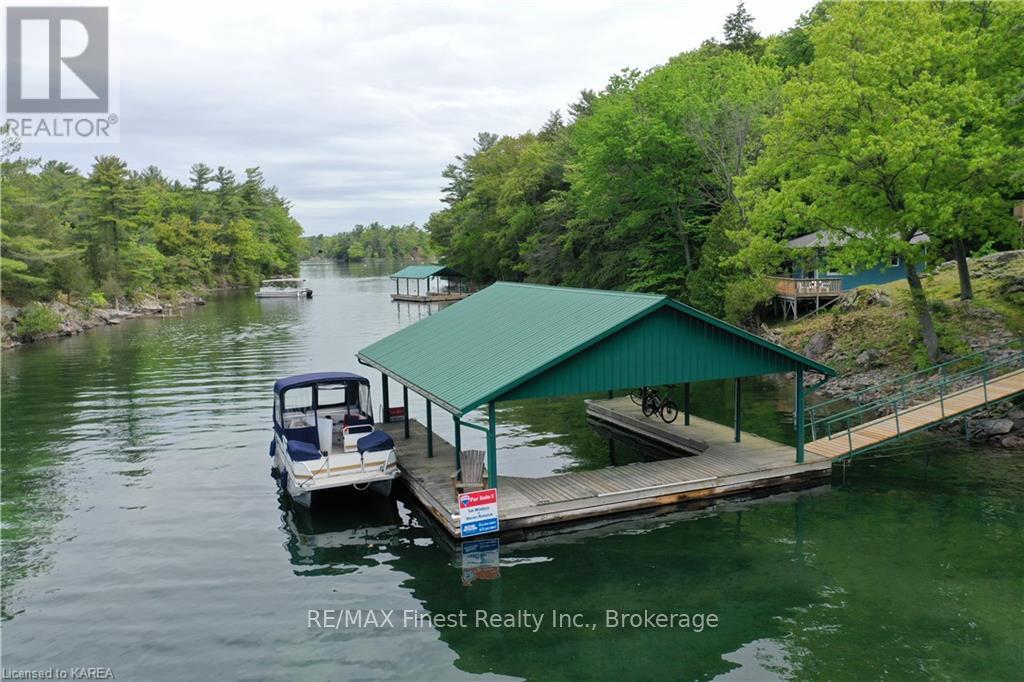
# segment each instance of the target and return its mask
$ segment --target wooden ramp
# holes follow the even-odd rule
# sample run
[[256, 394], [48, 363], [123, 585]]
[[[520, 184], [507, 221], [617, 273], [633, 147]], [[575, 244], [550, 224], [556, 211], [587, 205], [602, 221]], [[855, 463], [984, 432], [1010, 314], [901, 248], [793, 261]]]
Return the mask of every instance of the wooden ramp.
[[[499, 516], [502, 531], [538, 526], [681, 503], [691, 500], [729, 496], [747, 492], [804, 487], [827, 481], [831, 473], [831, 460], [811, 454], [805, 463], [795, 464], [794, 448], [744, 433], [744, 443], [733, 443], [733, 428], [694, 418], [692, 425], [685, 427], [685, 441], [700, 442], [704, 449], [699, 455], [532, 478], [500, 475], [500, 457], [498, 482]], [[451, 478], [455, 465], [454, 446], [434, 433], [434, 458], [426, 457], [427, 430], [418, 421], [410, 420], [410, 439], [404, 438], [402, 421], [379, 425], [393, 436], [404, 483], [425, 508], [450, 534], [458, 538], [457, 501]], [[621, 407], [627, 420], [640, 411], [626, 399], [598, 402], [617, 411]]]
[[838, 431], [808, 443], [805, 447], [805, 452], [833, 459], [849, 456], [919, 430], [928, 428], [951, 418], [968, 413], [987, 404], [1004, 400], [1024, 391], [1024, 368], [987, 381], [984, 385], [975, 386], [930, 401], [900, 409], [896, 413]]

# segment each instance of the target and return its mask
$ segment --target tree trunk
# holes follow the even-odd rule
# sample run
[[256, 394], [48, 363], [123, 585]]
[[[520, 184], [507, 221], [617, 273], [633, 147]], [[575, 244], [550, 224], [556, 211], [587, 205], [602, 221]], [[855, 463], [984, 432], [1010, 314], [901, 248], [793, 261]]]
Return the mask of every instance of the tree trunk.
[[929, 360], [934, 363], [939, 362], [939, 343], [929, 309], [926, 295], [917, 272], [916, 265], [907, 260], [905, 262], [906, 277], [910, 289], [912, 305], [918, 320], [923, 340]]
[[678, 205], [673, 204], [672, 209], [677, 225], [677, 229], [679, 230], [684, 252], [684, 258], [688, 272], [692, 270], [692, 259], [689, 235], [685, 227], [681, 212]]
[[965, 245], [961, 237], [954, 240], [953, 245], [959, 278], [960, 288], [960, 296], [961, 300], [968, 300], [973, 299], [973, 292], [968, 265], [967, 253]]

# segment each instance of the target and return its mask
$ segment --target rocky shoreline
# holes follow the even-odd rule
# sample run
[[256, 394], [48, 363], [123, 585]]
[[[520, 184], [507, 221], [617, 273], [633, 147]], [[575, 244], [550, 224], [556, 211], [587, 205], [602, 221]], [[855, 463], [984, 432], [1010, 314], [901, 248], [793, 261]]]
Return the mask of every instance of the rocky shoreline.
[[[848, 398], [852, 402], [870, 403], [898, 393], [901, 387], [890, 382], [909, 373], [905, 366], [908, 359], [885, 345], [867, 349], [867, 344], [843, 344], [843, 335], [850, 333], [851, 325], [864, 324], [868, 317], [856, 317], [858, 311], [878, 310], [890, 324], [897, 324], [905, 311], [900, 310], [887, 292], [878, 288], [865, 287], [850, 292], [839, 300], [831, 313], [836, 318], [830, 324], [816, 324], [800, 336], [763, 326], [760, 332], [765, 338], [780, 343], [824, 364], [846, 368], [840, 377], [831, 379], [814, 392], [819, 399]], [[967, 350], [990, 362], [1013, 359], [1023, 353], [1016, 341], [1021, 337], [1006, 326], [1006, 320], [995, 311], [971, 301], [962, 302], [957, 300], [944, 304], [955, 308], [961, 322], [960, 334]], [[967, 416], [966, 430], [972, 440], [1024, 452], [1024, 406], [1009, 401]], [[996, 295], [1006, 300], [1024, 293], [1024, 279], [1018, 264], [1024, 261], [1024, 251], [1009, 251], [971, 260], [972, 272], [979, 281], [987, 280], [993, 284]], [[911, 404], [938, 397], [938, 390], [924, 391], [922, 387], [938, 382], [942, 377], [940, 372], [922, 372], [910, 378], [902, 387], [915, 392]], [[956, 418], [938, 429], [953, 434], [964, 434], [964, 418]], [[964, 388], [977, 382], [977, 375], [962, 381], [951, 381], [944, 386], [945, 394]], [[939, 266], [936, 272], [955, 271], [955, 263], [949, 262]], [[879, 417], [892, 411], [890, 407], [880, 403], [878, 411]], [[958, 370], [968, 369], [968, 365], [947, 368], [955, 375]], [[804, 384], [808, 387], [818, 382], [816, 378], [808, 377]], [[844, 320], [850, 312], [854, 317]]]
[[[1018, 451], [1024, 454], [1024, 404], [1015, 404], [1011, 400], [985, 409], [979, 410], [967, 416], [966, 430], [971, 440]], [[890, 391], [868, 389], [893, 378], [893, 373], [884, 369], [852, 373], [830, 380], [814, 392], [819, 398], [832, 399], [848, 398], [852, 407], [858, 400], [866, 404], [894, 394], [895, 389], [890, 385]], [[962, 437], [965, 429], [963, 417], [955, 417], [936, 429], [948, 434]], [[911, 405], [939, 397], [936, 391], [934, 395], [923, 392], [910, 401]], [[952, 382], [947, 385], [947, 392], [969, 387], [970, 382]], [[820, 380], [817, 376], [804, 378], [805, 388], [810, 388]], [[880, 405], [877, 411], [879, 417], [893, 412], [888, 406]], [[918, 384], [924, 384], [941, 377], [936, 375], [922, 377]], [[796, 375], [788, 374], [788, 381], [792, 382]]]
[[131, 319], [166, 316], [188, 308], [205, 305], [205, 298], [195, 293], [188, 292], [171, 297], [143, 296], [135, 301], [114, 307], [89, 307], [80, 303], [75, 305], [59, 301], [51, 301], [34, 304], [52, 313], [59, 321], [55, 329], [27, 334], [19, 332], [19, 323], [28, 306], [20, 307], [4, 302], [0, 319], [3, 333], [2, 348], [6, 350], [45, 339], [74, 336], [96, 327], [116, 325]]

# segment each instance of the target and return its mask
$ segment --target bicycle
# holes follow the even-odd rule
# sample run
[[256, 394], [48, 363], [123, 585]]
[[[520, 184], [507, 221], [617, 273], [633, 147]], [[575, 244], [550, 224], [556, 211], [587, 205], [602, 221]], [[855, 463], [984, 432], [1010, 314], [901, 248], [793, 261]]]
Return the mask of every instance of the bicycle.
[[657, 396], [657, 391], [654, 389], [646, 386], [642, 386], [630, 392], [630, 398], [635, 405], [643, 406], [649, 396]]
[[668, 392], [662, 397], [658, 396], [657, 391], [651, 391], [645, 399], [642, 408], [643, 412], [646, 417], [650, 417], [657, 413], [665, 423], [672, 423], [678, 417], [678, 407], [670, 397]]

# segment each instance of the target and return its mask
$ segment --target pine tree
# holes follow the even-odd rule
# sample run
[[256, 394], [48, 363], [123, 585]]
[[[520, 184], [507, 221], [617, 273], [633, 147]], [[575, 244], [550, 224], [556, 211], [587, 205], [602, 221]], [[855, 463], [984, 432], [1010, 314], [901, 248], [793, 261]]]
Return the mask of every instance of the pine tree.
[[737, 4], [736, 10], [727, 16], [723, 25], [723, 32], [727, 49], [753, 55], [757, 50], [757, 44], [761, 37], [754, 29], [754, 17], [746, 10], [744, 2], [740, 0]]

